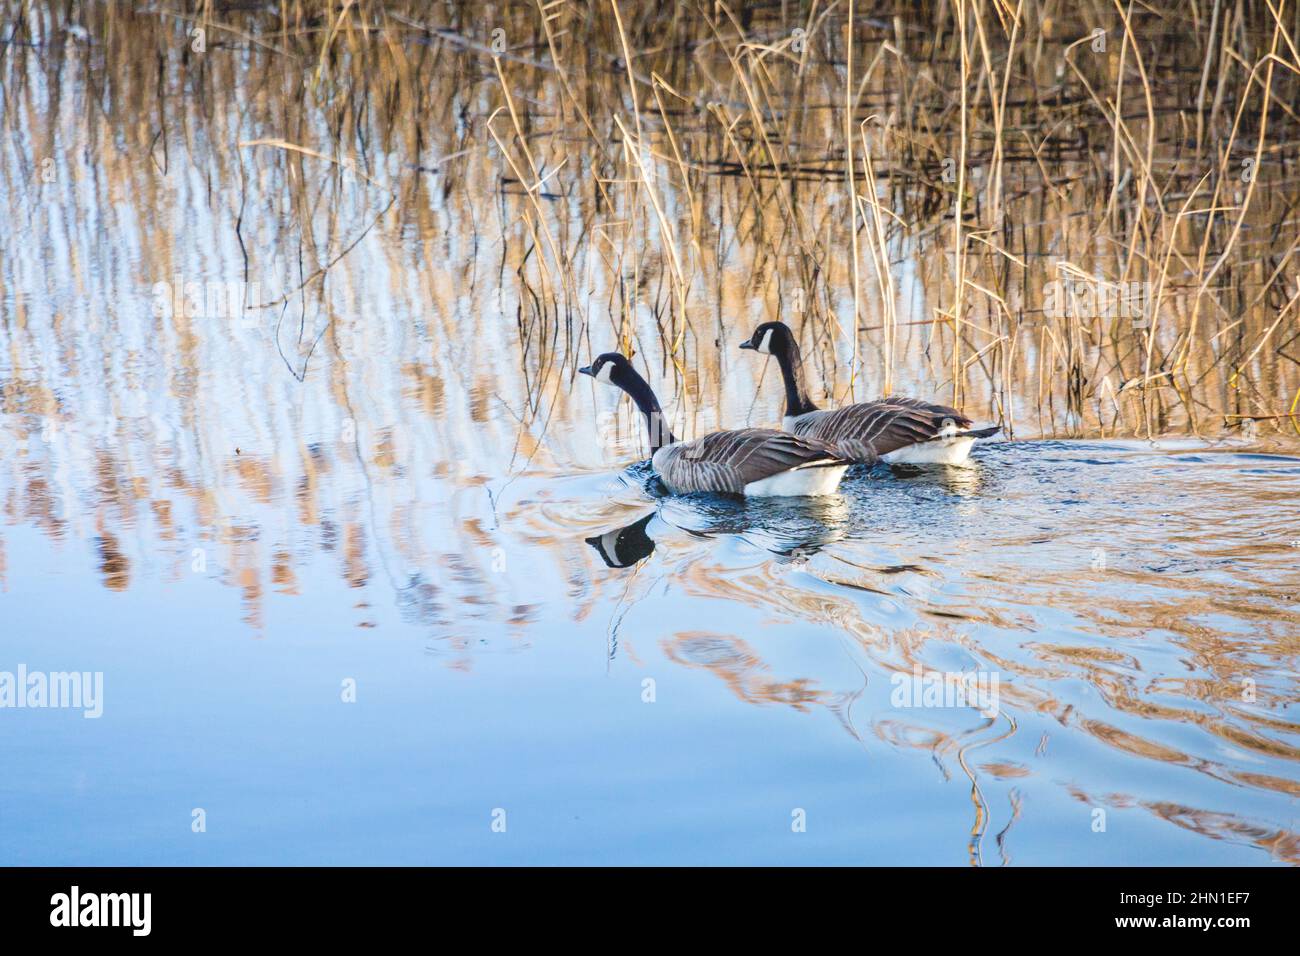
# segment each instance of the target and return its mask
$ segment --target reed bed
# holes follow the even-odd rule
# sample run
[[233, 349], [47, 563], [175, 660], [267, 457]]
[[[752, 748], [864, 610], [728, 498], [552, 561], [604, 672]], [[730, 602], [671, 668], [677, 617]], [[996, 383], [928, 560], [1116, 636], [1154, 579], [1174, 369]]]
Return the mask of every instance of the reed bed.
[[[612, 346], [640, 354], [695, 409], [759, 378], [731, 354], [757, 322], [780, 318], [794, 326], [826, 394], [836, 401], [907, 391], [940, 398], [1020, 435], [1300, 434], [1300, 321], [1297, 317], [1300, 183], [1300, 17], [1286, 0], [1149, 3], [984, 0], [878, 5], [852, 0], [740, 3], [543, 0], [497, 4], [290, 0], [275, 2], [47, 3], [7, 0], [0, 56], [7, 116], [39, 114], [33, 68], [55, 89], [70, 58], [96, 78], [95, 103], [118, 138], [135, 187], [167, 167], [169, 150], [210, 154], [214, 196], [239, 234], [246, 273], [269, 268], [248, 238], [247, 183], [271, 172], [283, 186], [276, 213], [306, 224], [285, 297], [318, 295], [368, 229], [426, 231], [429, 204], [458, 204], [465, 242], [500, 249], [493, 276], [471, 263], [465, 282], [495, 284], [500, 313], [471, 319], [512, 324], [531, 423], [545, 420], [583, 358]], [[288, 367], [300, 372], [316, 343], [306, 320]]]

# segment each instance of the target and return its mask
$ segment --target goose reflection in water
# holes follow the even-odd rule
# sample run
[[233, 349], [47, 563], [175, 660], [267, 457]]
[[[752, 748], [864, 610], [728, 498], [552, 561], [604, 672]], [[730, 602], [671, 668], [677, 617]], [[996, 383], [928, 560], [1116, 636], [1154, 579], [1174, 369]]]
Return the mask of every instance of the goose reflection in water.
[[595, 549], [609, 568], [616, 569], [630, 567], [642, 561], [654, 551], [655, 543], [647, 534], [646, 527], [655, 516], [655, 512], [651, 511], [632, 524], [598, 535], [585, 538], [586, 543]]
[[601, 557], [608, 568], [617, 569], [630, 567], [646, 559], [656, 548], [647, 526], [656, 515], [669, 527], [698, 538], [734, 535], [772, 554], [780, 561], [798, 560], [813, 555], [827, 545], [844, 537], [848, 516], [848, 505], [837, 496], [814, 499], [789, 499], [779, 505], [769, 498], [760, 505], [745, 500], [713, 495], [690, 495], [664, 499], [657, 510], [645, 514], [630, 524], [584, 539]]
[[932, 487], [954, 496], [970, 497], [987, 490], [989, 475], [977, 459], [972, 458], [959, 465], [933, 466], [906, 464], [879, 464], [871, 467], [870, 474], [891, 481], [913, 482], [920, 486]]

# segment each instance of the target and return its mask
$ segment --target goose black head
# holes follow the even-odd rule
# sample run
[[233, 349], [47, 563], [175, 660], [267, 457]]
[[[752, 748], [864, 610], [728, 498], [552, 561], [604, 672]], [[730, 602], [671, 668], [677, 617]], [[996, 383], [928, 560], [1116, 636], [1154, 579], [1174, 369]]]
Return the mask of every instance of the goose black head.
[[599, 355], [590, 366], [578, 369], [579, 373], [591, 376], [597, 381], [616, 386], [630, 396], [646, 419], [650, 431], [652, 453], [667, 445], [674, 444], [677, 440], [666, 426], [658, 400], [648, 383], [633, 367], [625, 356], [615, 351]]
[[786, 417], [795, 417], [817, 410], [817, 406], [811, 401], [804, 378], [800, 348], [790, 328], [784, 322], [774, 321], [759, 325], [749, 340], [741, 345], [741, 349], [747, 349], [774, 356], [780, 367], [786, 394]]
[[741, 349], [753, 350], [765, 354], [778, 354], [789, 351], [790, 346], [794, 341], [793, 333], [785, 323], [778, 321], [764, 323], [758, 326], [750, 339], [740, 345]]
[[635, 371], [626, 357], [616, 351], [599, 355], [590, 366], [578, 369], [579, 373], [591, 376], [597, 381], [629, 390], [643, 380]]

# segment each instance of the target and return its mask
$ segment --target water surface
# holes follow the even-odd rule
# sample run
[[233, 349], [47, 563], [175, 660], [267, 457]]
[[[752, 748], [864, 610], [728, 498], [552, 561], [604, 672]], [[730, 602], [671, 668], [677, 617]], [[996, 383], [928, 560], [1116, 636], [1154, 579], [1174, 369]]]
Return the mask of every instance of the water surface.
[[[1280, 527], [1275, 515], [1300, 489], [1300, 457], [1197, 445], [1042, 441], [985, 445], [968, 468], [853, 473], [835, 498], [755, 503], [701, 496], [655, 500], [615, 472], [392, 479], [369, 491], [361, 464], [335, 457], [319, 482], [353, 495], [314, 502], [304, 475], [230, 490], [251, 505], [265, 487], [264, 521], [223, 532], [106, 480], [76, 491], [90, 511], [78, 520], [30, 479], [7, 494], [12, 517], [4, 536], [5, 659], [35, 669], [104, 671], [104, 716], [90, 721], [71, 711], [8, 711], [1, 850], [11, 863], [233, 862], [1232, 863], [1296, 862], [1296, 526]], [[1000, 693], [995, 717], [971, 707], [896, 707], [892, 675], [925, 671], [997, 674]], [[206, 573], [192, 571], [192, 547], [208, 549]], [[207, 833], [191, 833], [192, 809], [206, 810]], [[506, 833], [491, 830], [495, 810], [505, 810]], [[356, 681], [356, 703], [342, 702], [347, 680]]]

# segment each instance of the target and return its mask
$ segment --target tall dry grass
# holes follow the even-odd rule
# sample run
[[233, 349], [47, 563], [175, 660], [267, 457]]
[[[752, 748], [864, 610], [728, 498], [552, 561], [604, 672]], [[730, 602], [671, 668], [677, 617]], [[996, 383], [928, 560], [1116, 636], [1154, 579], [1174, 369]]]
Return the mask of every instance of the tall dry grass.
[[[99, 80], [98, 106], [149, 150], [140, 165], [165, 163], [165, 148], [217, 99], [234, 97], [251, 119], [219, 168], [233, 183], [267, 161], [292, 170], [294, 214], [313, 219], [359, 176], [392, 201], [375, 208], [374, 223], [402, 224], [429, 190], [466, 191], [480, 213], [470, 228], [501, 238], [500, 281], [511, 289], [526, 391], [535, 416], [585, 353], [614, 346], [642, 354], [694, 407], [716, 405], [742, 382], [729, 351], [759, 321], [780, 317], [794, 325], [832, 401], [905, 390], [943, 398], [1021, 434], [1153, 434], [1256, 426], [1300, 434], [1300, 352], [1295, 255], [1300, 239], [1297, 11], [1284, 0], [1077, 4], [999, 0], [898, 4], [886, 11], [855, 1], [642, 4], [611, 0], [486, 4], [300, 0], [68, 6], [8, 0], [0, 56], [7, 112], [29, 95], [18, 59], [38, 55], [52, 75], [65, 57], [80, 57]], [[335, 240], [303, 248], [301, 286], [312, 287], [348, 252]], [[1140, 319], [1089, 303], [1135, 284], [1150, 298]], [[1051, 282], [1064, 281], [1074, 307], [1048, 311]], [[205, 53], [191, 50], [193, 29], [206, 35]]]

